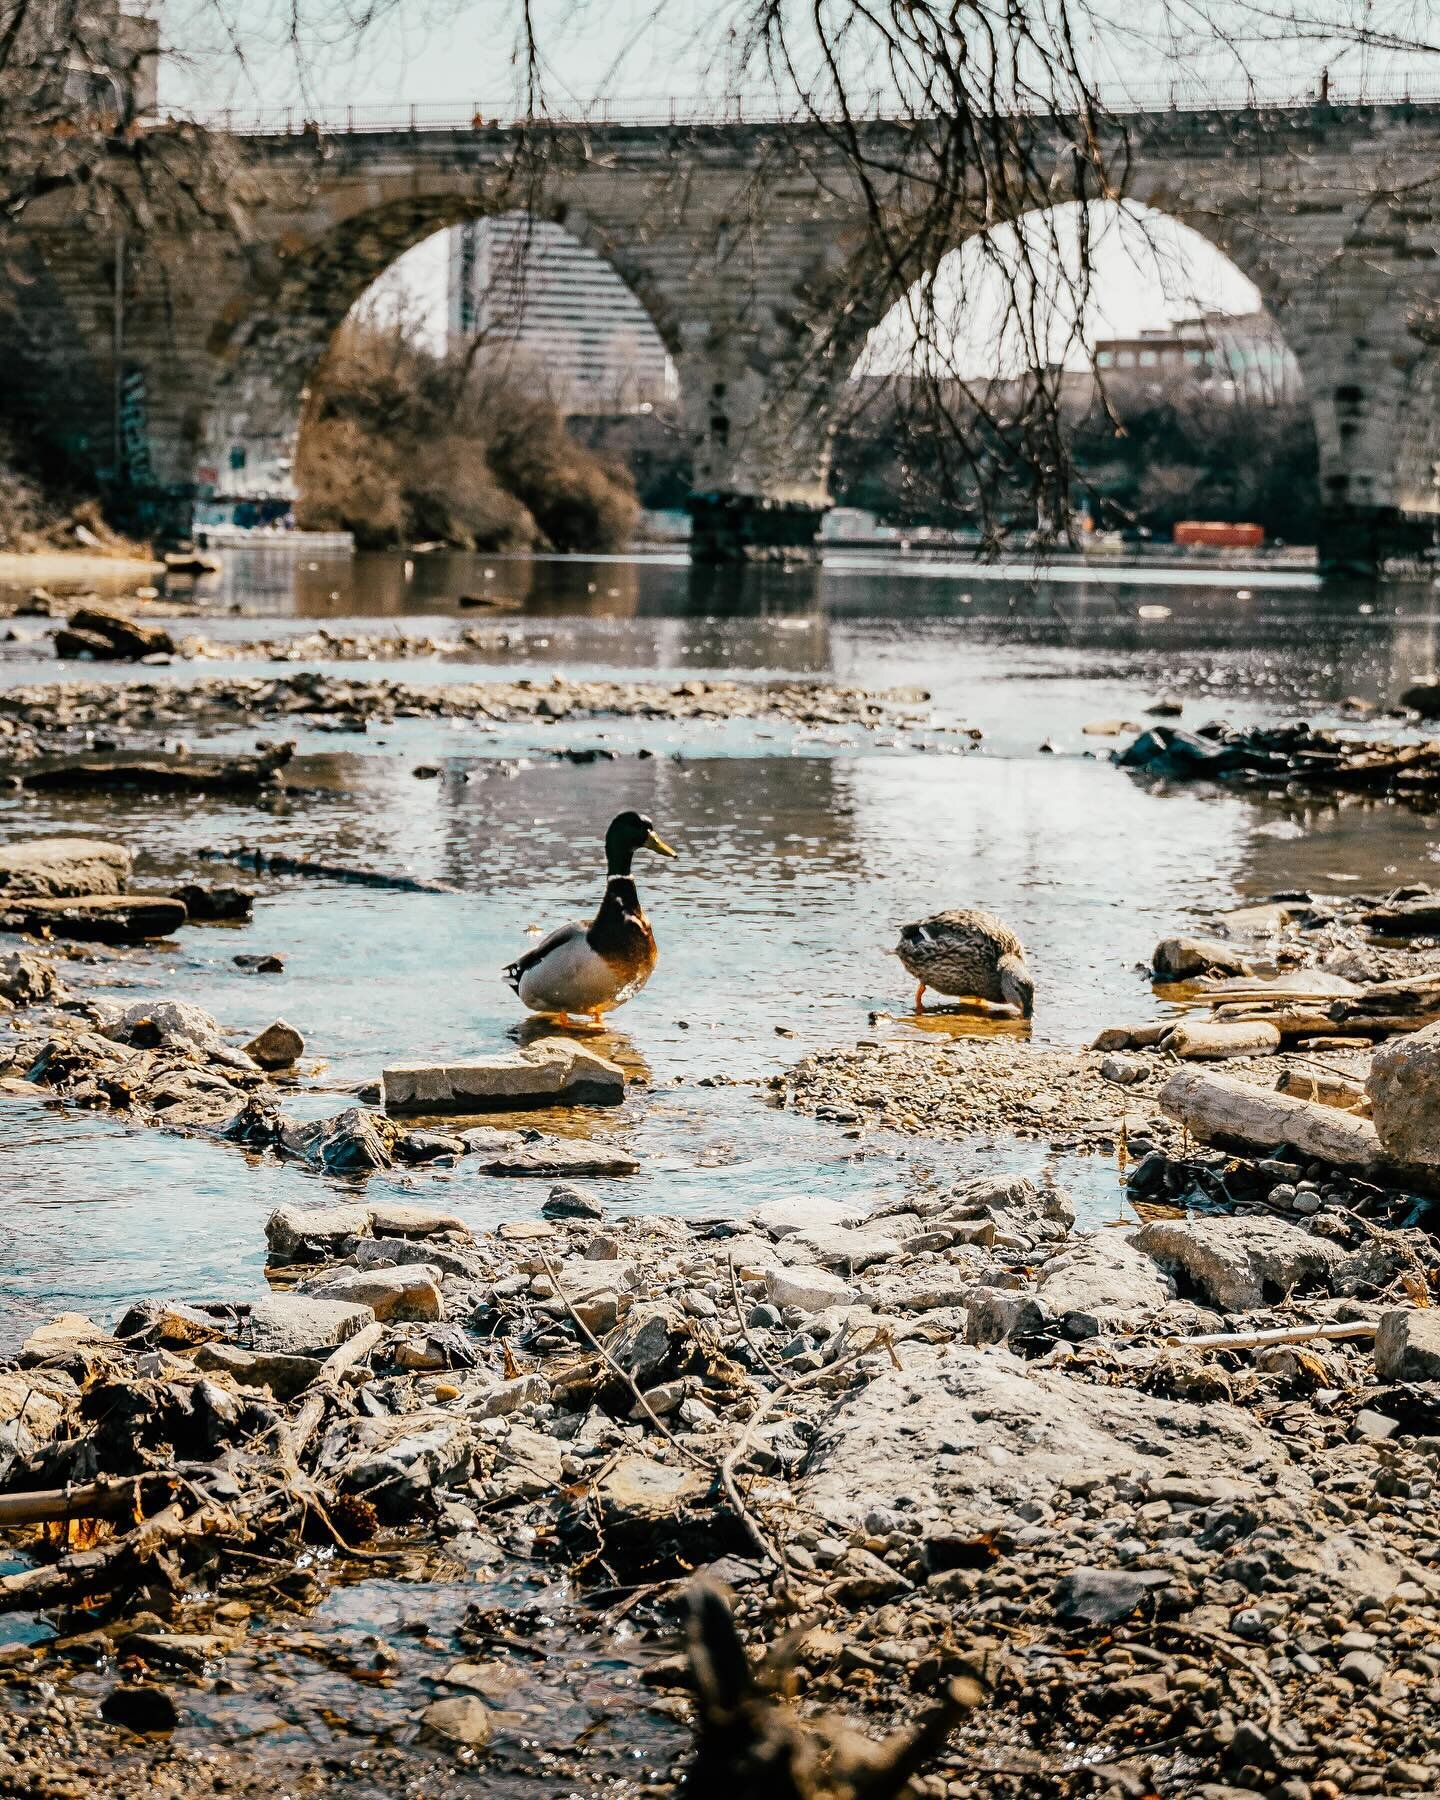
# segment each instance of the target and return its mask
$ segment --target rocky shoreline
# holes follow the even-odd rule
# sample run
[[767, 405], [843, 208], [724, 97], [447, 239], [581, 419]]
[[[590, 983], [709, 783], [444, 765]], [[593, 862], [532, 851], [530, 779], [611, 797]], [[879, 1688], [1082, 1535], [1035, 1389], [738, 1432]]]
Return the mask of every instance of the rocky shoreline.
[[[354, 1199], [315, 1209], [280, 1208], [267, 1223], [272, 1300], [194, 1305], [162, 1297], [109, 1327], [71, 1317], [35, 1333], [0, 1381], [9, 1427], [0, 1503], [98, 1478], [131, 1483], [151, 1513], [183, 1474], [186, 1511], [225, 1508], [161, 1580], [148, 1562], [143, 1601], [119, 1551], [142, 1527], [103, 1542], [104, 1575], [83, 1554], [0, 1578], [0, 1605], [87, 1601], [84, 1655], [121, 1659], [130, 1689], [160, 1689], [181, 1713], [224, 1674], [227, 1604], [261, 1599], [235, 1519], [271, 1468], [270, 1443], [297, 1444], [297, 1483], [344, 1543], [365, 1547], [427, 1537], [465, 1561], [538, 1556], [584, 1588], [639, 1597], [628, 1616], [657, 1646], [642, 1679], [658, 1694], [687, 1692], [685, 1663], [673, 1650], [678, 1594], [697, 1568], [725, 1581], [755, 1649], [802, 1624], [790, 1679], [804, 1703], [841, 1704], [863, 1728], [909, 1720], [957, 1674], [978, 1678], [986, 1694], [915, 1790], [937, 1796], [1065, 1786], [1080, 1771], [1103, 1786], [1331, 1793], [1424, 1789], [1437, 1777], [1428, 1710], [1440, 1669], [1431, 1641], [1440, 1534], [1430, 1502], [1440, 1421], [1440, 1311], [1421, 1307], [1432, 1240], [1376, 1226], [1331, 1203], [1306, 1221], [1214, 1215], [1077, 1234], [1063, 1192], [989, 1176], [876, 1214], [818, 1197], [727, 1220], [612, 1217], [581, 1187], [556, 1185], [541, 1217], [477, 1232], [438, 1208]], [[484, 1748], [503, 1681], [452, 1672], [414, 1719], [415, 1736], [461, 1755]], [[12, 1680], [76, 1651], [39, 1646], [1, 1665]], [[0, 1739], [0, 1769], [24, 1792], [31, 1765]], [[263, 1542], [273, 1558], [287, 1534], [272, 1516]]]
[[0, 690], [0, 740], [7, 761], [67, 746], [76, 736], [103, 730], [161, 731], [188, 724], [264, 726], [307, 722], [319, 728], [362, 733], [404, 718], [450, 719], [492, 724], [621, 718], [663, 721], [781, 720], [806, 727], [858, 727], [870, 731], [935, 730], [922, 689], [878, 691], [808, 680], [571, 681], [563, 677], [420, 685], [385, 679], [367, 680], [308, 671], [271, 677], [205, 677], [182, 686], [160, 680], [113, 683], [71, 681]]
[[[673, 1791], [689, 1761], [673, 1729], [696, 1705], [680, 1632], [697, 1571], [725, 1587], [751, 1656], [779, 1656], [798, 1743], [839, 1745], [818, 1716], [833, 1707], [873, 1737], [971, 1694], [911, 1789], [928, 1797], [1073, 1790], [1321, 1800], [1434, 1787], [1440, 1538], [1431, 1497], [1440, 1445], [1440, 1332], [1425, 1188], [1377, 1184], [1369, 1165], [1328, 1166], [1283, 1144], [1197, 1148], [1186, 1130], [1184, 1082], [1223, 1084], [1376, 1131], [1406, 1071], [1366, 1087], [1367, 1072], [1428, 1034], [1310, 1049], [1224, 1059], [1165, 1025], [1124, 1028], [1125, 1048], [1064, 1052], [1001, 1034], [934, 1044], [877, 1038], [803, 1060], [776, 1080], [777, 1098], [847, 1130], [1017, 1137], [1125, 1155], [1136, 1220], [1086, 1232], [1057, 1184], [991, 1174], [875, 1207], [822, 1194], [701, 1220], [631, 1215], [585, 1190], [585, 1175], [633, 1168], [620, 1131], [582, 1142], [534, 1131], [512, 1109], [623, 1100], [625, 1075], [574, 1039], [467, 1066], [386, 1070], [374, 1096], [312, 1123], [285, 1117], [286, 1074], [305, 1047], [282, 1023], [241, 1049], [201, 1010], [176, 999], [121, 1005], [68, 993], [50, 957], [33, 947], [3, 960], [5, 1095], [47, 1097], [306, 1161], [332, 1179], [325, 1205], [279, 1208], [265, 1225], [270, 1298], [154, 1296], [113, 1323], [70, 1316], [39, 1329], [0, 1374], [0, 1513], [18, 1568], [0, 1577], [0, 1608], [47, 1613], [59, 1633], [0, 1654], [16, 1721], [51, 1705], [50, 1733], [0, 1729], [0, 1786], [48, 1794], [106, 1742], [100, 1716], [142, 1732], [194, 1717], [245, 1662], [250, 1632], [288, 1633], [274, 1582], [305, 1565], [317, 1530], [330, 1562], [301, 1605], [394, 1551], [440, 1557], [428, 1579], [515, 1566], [561, 1583], [601, 1657], [618, 1609], [644, 1649], [631, 1705], [656, 1747], [647, 1791]], [[472, 1660], [414, 1673], [408, 1720], [366, 1769], [328, 1769], [326, 1791], [475, 1775], [508, 1743], [507, 1670], [534, 1655], [513, 1632]], [[1237, 980], [1261, 1003], [1287, 966], [1304, 978], [1342, 953], [1373, 986], [1425, 979], [1432, 951], [1326, 919], [1242, 920], [1179, 991], [1200, 1011]], [[373, 1170], [461, 1162], [488, 1173], [545, 1179], [544, 1207], [484, 1231], [425, 1198], [367, 1199]], [[264, 1762], [133, 1741], [134, 1791], [242, 1792]]]
[[[481, 1792], [527, 1731], [545, 1746], [555, 1784], [585, 1787], [585, 1745], [512, 1712], [515, 1684], [563, 1621], [599, 1667], [623, 1640], [632, 1662], [608, 1702], [635, 1721], [645, 1773], [591, 1792], [684, 1791], [688, 1734], [741, 1769], [749, 1733], [787, 1732], [795, 1767], [847, 1768], [868, 1742], [949, 1709], [909, 1790], [936, 1800], [1038, 1792], [1316, 1800], [1440, 1787], [1435, 1609], [1440, 1596], [1440, 1312], [1433, 1232], [1440, 1151], [1440, 897], [1421, 887], [1363, 896], [1280, 895], [1155, 946], [1151, 1015], [1103, 1026], [1089, 1050], [1032, 1044], [1019, 1022], [941, 1016], [923, 1038], [879, 1014], [859, 1043], [805, 1056], [756, 1094], [848, 1133], [1045, 1144], [1117, 1158], [1132, 1207], [1124, 1222], [1082, 1231], [1062, 1181], [999, 1173], [923, 1184], [886, 1203], [815, 1192], [732, 1216], [641, 1216], [584, 1185], [638, 1168], [627, 1140], [645, 1085], [573, 1036], [462, 1064], [393, 1064], [321, 1118], [298, 1117], [309, 1047], [283, 1018], [245, 1043], [182, 997], [115, 1000], [69, 984], [67, 957], [37, 936], [53, 906], [152, 908], [159, 925], [245, 916], [238, 889], [129, 895], [130, 859], [113, 844], [14, 845], [0, 856], [0, 913], [21, 947], [0, 956], [0, 1099], [91, 1109], [305, 1166], [325, 1183], [312, 1207], [281, 1206], [265, 1223], [265, 1288], [225, 1297], [154, 1293], [113, 1320], [67, 1316], [41, 1326], [0, 1370], [0, 1609], [34, 1625], [0, 1652], [0, 1791], [72, 1796], [124, 1745], [118, 1794]], [[0, 712], [20, 761], [66, 737], [203, 720], [313, 722], [362, 731], [371, 719], [762, 718], [900, 731], [927, 721], [924, 696], [802, 682], [471, 683], [435, 688], [295, 672], [262, 679], [10, 690]], [[355, 1725], [367, 1754], [310, 1769], [292, 1750], [194, 1750], [212, 1703], [253, 1671], [257, 1642], [295, 1646], [328, 1594], [403, 1566], [419, 1597], [514, 1577], [544, 1600], [472, 1603], [455, 1635], [379, 1640], [340, 1674], [404, 1696], [387, 1726]], [[767, 1676], [715, 1740], [716, 1696], [684, 1625], [698, 1579]], [[483, 1230], [426, 1171], [490, 1176]], [[755, 1800], [820, 1800], [845, 1788], [810, 1775]], [[393, 1170], [409, 1185], [403, 1200], [370, 1179]]]

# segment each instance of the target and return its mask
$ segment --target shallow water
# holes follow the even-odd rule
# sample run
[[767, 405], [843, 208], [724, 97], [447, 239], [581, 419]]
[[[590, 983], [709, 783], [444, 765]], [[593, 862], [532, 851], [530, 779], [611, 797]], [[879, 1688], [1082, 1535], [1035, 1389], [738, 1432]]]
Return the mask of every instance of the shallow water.
[[[1437, 818], [1425, 810], [1148, 788], [1108, 764], [1112, 742], [1082, 732], [1094, 719], [1137, 719], [1162, 689], [1185, 696], [1187, 720], [1335, 719], [1347, 695], [1383, 702], [1431, 665], [1438, 613], [1430, 589], [1324, 590], [1307, 575], [1063, 581], [847, 557], [819, 572], [695, 573], [673, 559], [600, 563], [423, 557], [319, 566], [232, 556], [197, 632], [238, 638], [330, 627], [484, 633], [470, 659], [334, 663], [336, 673], [424, 682], [525, 674], [808, 675], [929, 690], [937, 726], [974, 725], [981, 742], [938, 729], [913, 736], [757, 722], [584, 721], [497, 727], [410, 719], [359, 737], [303, 732], [295, 775], [308, 792], [270, 805], [45, 795], [0, 797], [0, 835], [93, 832], [131, 845], [141, 886], [183, 877], [243, 881], [261, 893], [251, 925], [187, 930], [175, 944], [127, 956], [79, 956], [70, 979], [101, 992], [191, 997], [246, 1035], [280, 1014], [299, 1026], [324, 1066], [291, 1110], [323, 1113], [391, 1061], [480, 1054], [514, 1042], [518, 1008], [497, 973], [538, 928], [594, 908], [604, 822], [624, 805], [648, 810], [682, 858], [637, 869], [663, 951], [659, 972], [601, 1042], [650, 1084], [590, 1129], [631, 1143], [646, 1165], [631, 1181], [596, 1184], [614, 1208], [733, 1215], [774, 1194], [811, 1188], [879, 1195], [993, 1165], [1040, 1167], [1035, 1147], [866, 1143], [768, 1108], [764, 1081], [809, 1049], [905, 1030], [911, 985], [888, 952], [901, 922], [948, 904], [990, 905], [1023, 934], [1037, 975], [1036, 1039], [1079, 1045], [1102, 1025], [1155, 1012], [1142, 971], [1156, 939], [1211, 911], [1285, 887], [1382, 889], [1435, 872]], [[265, 1213], [278, 1199], [324, 1195], [318, 1178], [222, 1148], [24, 1103], [1, 1102], [5, 1221], [15, 1252], [0, 1283], [0, 1345], [61, 1304], [108, 1314], [143, 1293], [236, 1294], [260, 1284]], [[445, 881], [454, 894], [403, 894], [242, 874], [198, 859], [201, 848], [256, 845]], [[535, 1209], [547, 1184], [494, 1181], [457, 1171], [382, 1179], [452, 1203], [478, 1223]], [[1114, 1215], [1119, 1188], [1113, 1165], [1075, 1156], [1057, 1170], [1091, 1219]], [[53, 679], [40, 621], [20, 621], [0, 660], [0, 682]], [[151, 680], [271, 670], [270, 664], [223, 661], [109, 674]], [[243, 974], [231, 958], [250, 949], [284, 954], [281, 976]], [[458, 595], [490, 591], [523, 603], [505, 615], [457, 608]], [[576, 767], [554, 753], [590, 746], [614, 757]], [[421, 762], [441, 764], [439, 780], [414, 778]]]

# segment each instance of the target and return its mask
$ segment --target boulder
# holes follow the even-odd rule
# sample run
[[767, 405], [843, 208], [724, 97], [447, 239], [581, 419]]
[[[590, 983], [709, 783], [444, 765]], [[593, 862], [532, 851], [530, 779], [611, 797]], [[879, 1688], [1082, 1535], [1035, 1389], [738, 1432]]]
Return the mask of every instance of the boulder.
[[527, 1404], [543, 1404], [550, 1399], [550, 1383], [538, 1373], [531, 1373], [500, 1382], [481, 1390], [468, 1404], [469, 1411], [479, 1418], [494, 1418], [507, 1416]]
[[559, 1037], [546, 1038], [516, 1053], [456, 1064], [407, 1064], [393, 1066], [382, 1073], [382, 1103], [387, 1114], [506, 1111], [561, 1105], [617, 1105], [624, 1099], [625, 1081], [623, 1070], [587, 1046]]
[[473, 1433], [464, 1418], [449, 1412], [426, 1409], [401, 1415], [345, 1420], [331, 1427], [321, 1445], [319, 1459], [322, 1467], [348, 1492], [364, 1494], [385, 1518], [394, 1521], [409, 1520], [424, 1497], [434, 1489], [460, 1484], [469, 1478], [474, 1448]]
[[1235, 944], [1213, 939], [1173, 937], [1158, 942], [1152, 957], [1153, 972], [1158, 979], [1173, 981], [1190, 979], [1211, 973], [1235, 976], [1248, 976], [1254, 972], [1250, 963]]
[[481, 1172], [500, 1177], [599, 1178], [627, 1176], [638, 1172], [641, 1165], [637, 1157], [616, 1146], [566, 1139], [525, 1140], [517, 1133], [502, 1132], [489, 1128], [480, 1128], [461, 1134], [467, 1151], [476, 1154]]
[[277, 1020], [244, 1045], [244, 1052], [261, 1068], [272, 1071], [291, 1067], [305, 1051], [305, 1042], [300, 1032], [282, 1020]]
[[430, 1703], [419, 1716], [420, 1737], [452, 1749], [471, 1751], [484, 1747], [489, 1741], [492, 1729], [489, 1711], [482, 1700], [472, 1693], [438, 1699]]
[[209, 1343], [200, 1346], [194, 1357], [195, 1366], [203, 1371], [228, 1373], [241, 1387], [266, 1388], [279, 1400], [288, 1401], [304, 1391], [322, 1368], [322, 1358], [280, 1353], [263, 1353], [247, 1350], [233, 1344]]
[[118, 1348], [114, 1335], [83, 1314], [68, 1312], [57, 1316], [36, 1327], [21, 1345], [20, 1360], [22, 1366], [29, 1367], [50, 1361], [95, 1354], [105, 1350]]
[[764, 1273], [767, 1299], [780, 1308], [795, 1307], [804, 1312], [817, 1312], [836, 1305], [846, 1305], [856, 1298], [855, 1290], [839, 1275], [817, 1266], [801, 1265], [783, 1268], [767, 1268]]
[[634, 1287], [637, 1279], [637, 1265], [632, 1261], [619, 1259], [599, 1260], [576, 1258], [554, 1265], [560, 1290], [573, 1305], [601, 1292], [626, 1290]]
[[860, 1223], [864, 1208], [851, 1201], [844, 1201], [818, 1195], [797, 1195], [774, 1200], [761, 1205], [750, 1217], [754, 1225], [777, 1240], [799, 1232], [825, 1227], [850, 1227]]
[[243, 1057], [228, 1045], [216, 1020], [201, 1008], [189, 1002], [162, 998], [153, 1002], [138, 1002], [125, 1008], [118, 1021], [106, 1034], [117, 1041], [143, 1048], [183, 1049], [196, 1052], [207, 1058], [229, 1063], [244, 1062]]
[[105, 841], [75, 838], [40, 838], [0, 846], [0, 900], [39, 898], [69, 898], [123, 893], [130, 874], [131, 856], [122, 846]]
[[0, 998], [20, 1006], [27, 1006], [50, 1000], [56, 996], [58, 986], [52, 966], [43, 959], [26, 953], [17, 952], [0, 956]]
[[552, 1188], [540, 1211], [546, 1219], [556, 1220], [572, 1218], [598, 1220], [604, 1218], [604, 1208], [597, 1196], [582, 1188], [570, 1183], [559, 1183]]
[[[162, 628], [144, 624], [115, 608], [93, 604], [78, 608], [70, 617], [69, 630], [89, 638], [97, 638], [108, 647], [108, 655], [114, 659], [137, 660], [147, 656], [173, 653], [175, 646], [170, 634]], [[66, 634], [63, 630], [56, 634], [57, 651], [64, 655], [60, 645]]]
[[782, 1256], [793, 1256], [800, 1262], [818, 1264], [821, 1268], [851, 1276], [869, 1266], [901, 1256], [901, 1247], [896, 1237], [879, 1228], [852, 1229], [838, 1225], [822, 1225], [803, 1229], [782, 1239]]
[[168, 937], [187, 922], [182, 903], [164, 896], [111, 894], [71, 898], [10, 898], [0, 893], [0, 928], [86, 942], [127, 944]]
[[546, 1434], [514, 1422], [498, 1447], [490, 1488], [492, 1501], [503, 1505], [542, 1499], [554, 1493], [563, 1483], [562, 1453], [558, 1442]]
[[1181, 1474], [1193, 1479], [1220, 1475], [1243, 1482], [1248, 1494], [1297, 1499], [1309, 1480], [1294, 1467], [1283, 1438], [1268, 1431], [1237, 1406], [1214, 1402], [1201, 1405], [1121, 1387], [1091, 1384], [1043, 1364], [1025, 1362], [1004, 1351], [952, 1344], [940, 1349], [909, 1343], [903, 1371], [884, 1367], [871, 1381], [844, 1392], [826, 1411], [794, 1493], [802, 1510], [814, 1509], [842, 1533], [862, 1528], [870, 1510], [901, 1505], [912, 1514], [938, 1513], [951, 1531], [977, 1532], [993, 1528], [997, 1513], [1031, 1499], [1054, 1505], [1057, 1490], [1088, 1492], [1099, 1484]]
[[424, 1264], [409, 1267], [353, 1269], [320, 1279], [305, 1291], [326, 1299], [352, 1302], [369, 1308], [375, 1317], [383, 1320], [431, 1322], [444, 1318], [444, 1304], [440, 1288], [440, 1271]]
[[1049, 1313], [1058, 1320], [1067, 1338], [1077, 1341], [1108, 1331], [1136, 1330], [1173, 1297], [1173, 1284], [1162, 1275], [1155, 1262], [1117, 1230], [1101, 1229], [1072, 1239], [1068, 1247], [1043, 1265], [1036, 1280], [1036, 1296]]
[[184, 904], [190, 923], [240, 922], [252, 918], [254, 897], [250, 892], [229, 886], [208, 888], [196, 883], [187, 883], [171, 891], [170, 897]]
[[370, 1204], [367, 1209], [372, 1231], [379, 1238], [425, 1239], [436, 1236], [454, 1234], [469, 1243], [473, 1239], [468, 1226], [456, 1215], [424, 1204], [386, 1200]]
[[645, 1455], [627, 1454], [621, 1456], [596, 1484], [596, 1496], [606, 1522], [642, 1523], [672, 1521], [681, 1508], [702, 1498], [706, 1481], [687, 1465], [663, 1464]]
[[1391, 1162], [1415, 1168], [1440, 1167], [1440, 1022], [1388, 1041], [1375, 1051], [1366, 1085], [1373, 1123], [1383, 1152]]
[[1376, 1371], [1381, 1379], [1389, 1381], [1430, 1381], [1440, 1379], [1440, 1309], [1396, 1309], [1381, 1316], [1374, 1347]]
[[388, 1117], [353, 1106], [329, 1119], [302, 1125], [289, 1122], [281, 1132], [280, 1147], [325, 1174], [340, 1175], [360, 1174], [393, 1166], [393, 1148], [399, 1133]]
[[252, 1304], [242, 1334], [245, 1347], [261, 1353], [326, 1356], [373, 1321], [375, 1315], [369, 1305], [295, 1294], [276, 1294]]
[[965, 1342], [972, 1346], [984, 1346], [1006, 1341], [1011, 1338], [1023, 1339], [1037, 1336], [1046, 1326], [1046, 1315], [1031, 1293], [1021, 1290], [980, 1287], [970, 1291], [963, 1299], [966, 1313]]
[[1293, 1291], [1328, 1290], [1342, 1277], [1348, 1260], [1346, 1252], [1331, 1240], [1314, 1236], [1286, 1221], [1262, 1217], [1215, 1216], [1151, 1221], [1131, 1236], [1130, 1243], [1174, 1277], [1181, 1293], [1230, 1314], [1243, 1312], [1280, 1300]]
[[1033, 1247], [1043, 1243], [1061, 1243], [1073, 1227], [1076, 1218], [1072, 1204], [1063, 1192], [1049, 1185], [1040, 1187], [1024, 1176], [992, 1176], [977, 1177], [958, 1186], [948, 1196], [935, 1222], [990, 1221], [996, 1228]]
[[283, 1205], [272, 1211], [265, 1228], [271, 1258], [277, 1262], [326, 1260], [342, 1254], [348, 1240], [368, 1235], [371, 1228], [371, 1210], [361, 1205], [341, 1205], [309, 1208]]
[[401, 1161], [412, 1165], [453, 1161], [465, 1154], [465, 1145], [459, 1137], [432, 1131], [412, 1130], [404, 1133], [397, 1141], [396, 1152]]
[[625, 1322], [607, 1341], [605, 1347], [613, 1361], [642, 1388], [662, 1370], [686, 1334], [678, 1313], [662, 1303], [634, 1306]]

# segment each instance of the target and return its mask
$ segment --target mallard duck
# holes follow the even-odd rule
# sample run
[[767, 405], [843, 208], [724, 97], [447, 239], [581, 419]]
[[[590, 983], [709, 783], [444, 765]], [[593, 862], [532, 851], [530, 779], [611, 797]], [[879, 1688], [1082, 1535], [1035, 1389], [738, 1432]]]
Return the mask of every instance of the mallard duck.
[[563, 924], [504, 970], [505, 978], [526, 1007], [535, 1012], [554, 1015], [585, 1014], [596, 1024], [604, 1012], [625, 1003], [645, 986], [657, 962], [656, 940], [642, 909], [631, 869], [634, 852], [643, 848], [671, 858], [677, 853], [657, 836], [650, 820], [634, 810], [617, 814], [606, 832], [607, 883], [604, 897], [593, 921]]
[[1020, 940], [999, 918], [980, 909], [961, 909], [941, 912], [903, 927], [894, 953], [918, 983], [914, 1008], [921, 1011], [927, 986], [945, 994], [1009, 1005], [1026, 1018], [1033, 1013], [1034, 987]]

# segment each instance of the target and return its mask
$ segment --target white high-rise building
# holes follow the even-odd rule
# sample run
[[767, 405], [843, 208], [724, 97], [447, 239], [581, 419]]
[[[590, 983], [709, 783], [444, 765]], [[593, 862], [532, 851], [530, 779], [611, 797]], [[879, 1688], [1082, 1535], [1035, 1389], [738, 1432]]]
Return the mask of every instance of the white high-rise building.
[[468, 223], [451, 232], [448, 292], [449, 336], [452, 347], [481, 336], [500, 367], [510, 362], [545, 381], [557, 403], [567, 413], [615, 413], [672, 399], [677, 387], [674, 365], [646, 311], [612, 266], [558, 225], [517, 212]]

